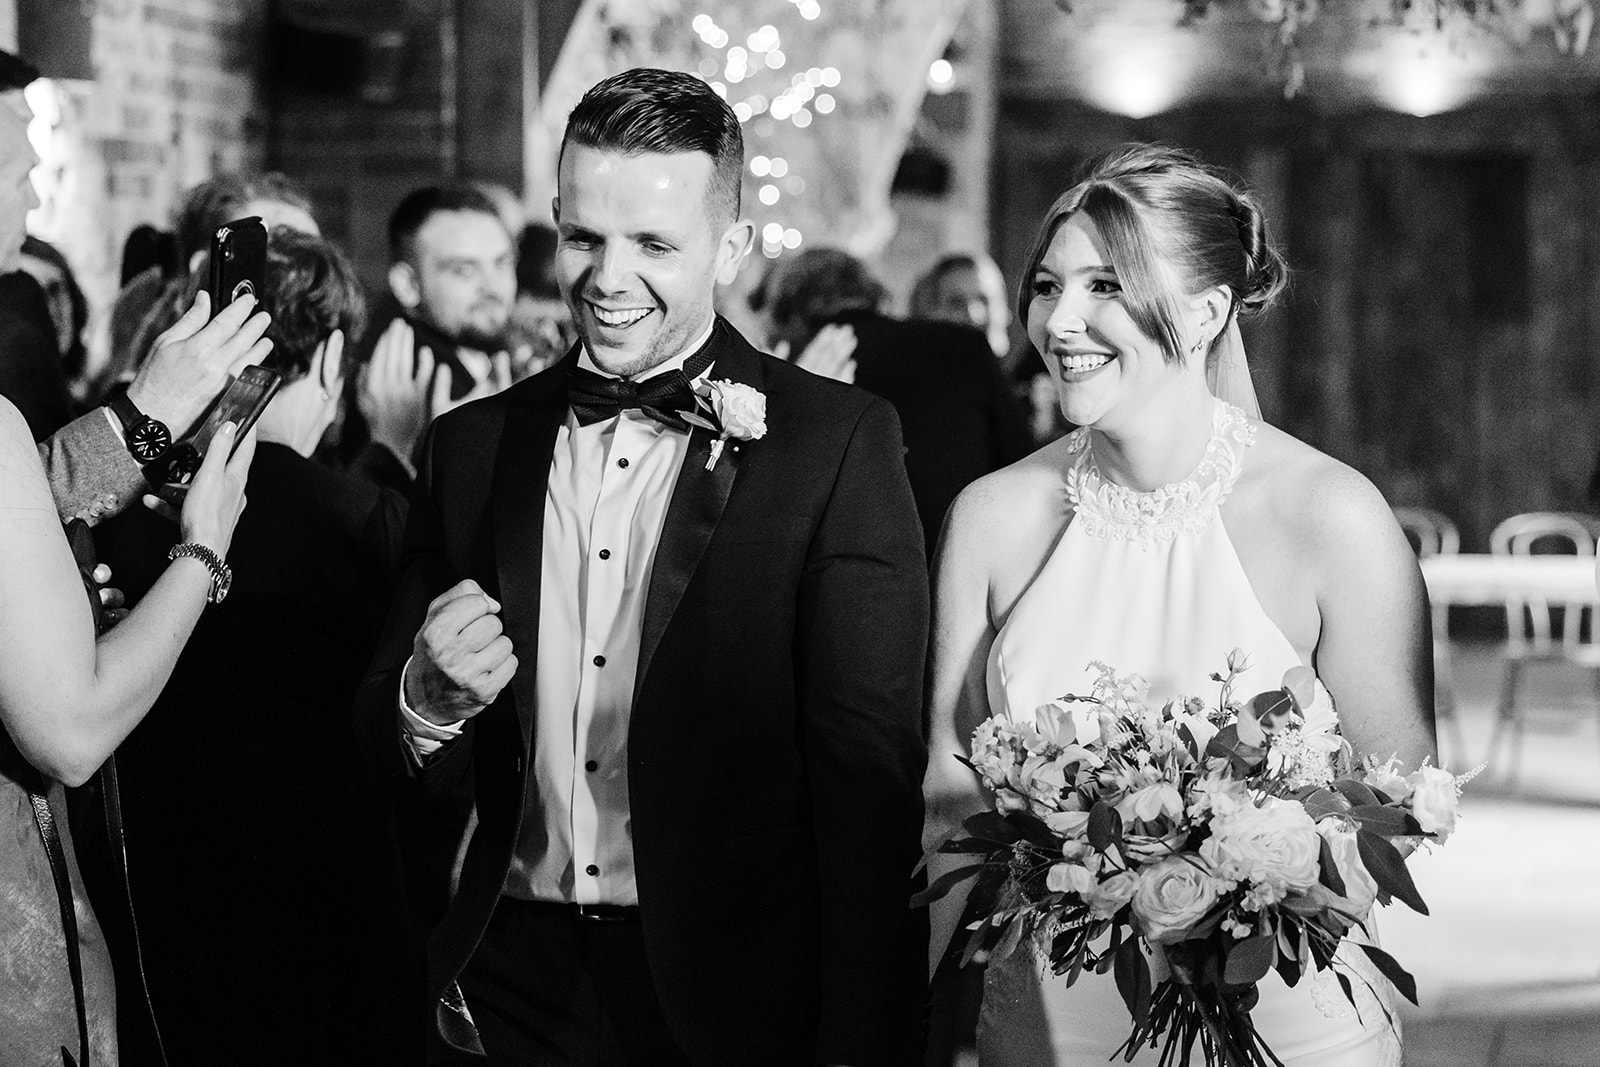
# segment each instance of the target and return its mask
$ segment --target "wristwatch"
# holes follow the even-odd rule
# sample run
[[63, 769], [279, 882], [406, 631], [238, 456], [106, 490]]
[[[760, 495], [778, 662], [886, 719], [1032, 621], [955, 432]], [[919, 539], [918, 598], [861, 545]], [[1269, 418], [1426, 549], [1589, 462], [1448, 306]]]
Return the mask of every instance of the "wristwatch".
[[128, 397], [126, 389], [118, 389], [108, 400], [108, 405], [122, 424], [125, 442], [130, 453], [141, 465], [148, 465], [163, 459], [172, 443], [172, 437], [166, 425], [143, 413]]
[[169, 550], [168, 557], [169, 561], [186, 556], [198, 559], [210, 570], [212, 579], [206, 600], [211, 603], [222, 603], [231, 588], [232, 575], [231, 568], [209, 547], [193, 542], [184, 542], [175, 545]]

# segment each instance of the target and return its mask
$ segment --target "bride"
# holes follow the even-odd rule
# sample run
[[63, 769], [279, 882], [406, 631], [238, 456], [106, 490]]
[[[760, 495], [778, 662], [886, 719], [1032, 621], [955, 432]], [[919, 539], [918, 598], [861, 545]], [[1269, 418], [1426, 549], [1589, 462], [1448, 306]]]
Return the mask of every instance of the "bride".
[[[1276, 687], [1289, 667], [1310, 664], [1336, 700], [1341, 730], [1357, 755], [1398, 756], [1412, 767], [1433, 752], [1429, 627], [1425, 593], [1413, 555], [1380, 494], [1357, 472], [1258, 420], [1236, 320], [1266, 305], [1284, 285], [1284, 269], [1253, 198], [1184, 152], [1134, 144], [1106, 153], [1052, 207], [1039, 231], [1019, 295], [1018, 312], [1050, 371], [1065, 418], [1083, 429], [970, 486], [950, 508], [936, 565], [931, 675], [930, 837], [983, 805], [973, 774], [956, 761], [974, 725], [990, 713], [1025, 717], [1045, 701], [1092, 688], [1091, 660], [1146, 677], [1154, 703], [1181, 694], [1216, 697], [1211, 675], [1240, 647], [1253, 666], [1238, 682], [1244, 694]], [[978, 1037], [985, 1067], [1103, 1065], [1129, 1034], [1129, 1015], [1109, 976], [1086, 975], [1068, 989], [1021, 951], [988, 967]], [[1253, 1020], [1272, 1050], [1290, 1067], [1362, 1067], [1400, 1063], [1398, 1040], [1362, 982], [1353, 982], [1365, 1006], [1355, 1013], [1326, 971], [1287, 988], [1274, 970], [1263, 981]], [[962, 902], [946, 897], [933, 916], [936, 960], [953, 934]], [[1389, 987], [1373, 973], [1371, 984], [1390, 1007]], [[1148, 1048], [1133, 1062], [1154, 1063]]]

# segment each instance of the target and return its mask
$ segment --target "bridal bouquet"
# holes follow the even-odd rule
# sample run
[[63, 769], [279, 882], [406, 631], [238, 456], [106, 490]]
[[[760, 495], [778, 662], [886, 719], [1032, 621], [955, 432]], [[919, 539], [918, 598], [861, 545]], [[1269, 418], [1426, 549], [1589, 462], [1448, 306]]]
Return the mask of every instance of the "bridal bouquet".
[[1396, 758], [1353, 768], [1328, 695], [1308, 667], [1291, 669], [1280, 688], [1236, 701], [1233, 684], [1247, 664], [1237, 649], [1229, 658], [1216, 707], [1191, 697], [1151, 708], [1143, 680], [1095, 662], [1099, 676], [1088, 696], [1067, 696], [1037, 708], [1032, 724], [991, 717], [974, 731], [969, 762], [995, 796], [995, 810], [975, 814], [933, 851], [983, 857], [931, 884], [917, 902], [936, 900], [961, 881], [985, 873], [1003, 883], [991, 913], [970, 927], [962, 963], [982, 952], [1004, 957], [1028, 939], [1069, 985], [1087, 971], [1112, 974], [1133, 1018], [1130, 1036], [1116, 1052], [1130, 1061], [1140, 1048], [1162, 1046], [1161, 1064], [1188, 1064], [1197, 1042], [1208, 1065], [1259, 1067], [1280, 1063], [1250, 1021], [1258, 981], [1274, 968], [1291, 987], [1309, 970], [1330, 968], [1354, 1006], [1352, 979], [1366, 981], [1334, 956], [1341, 943], [1361, 952], [1400, 992], [1415, 1003], [1415, 982], [1392, 957], [1364, 939], [1348, 937], [1374, 903], [1397, 899], [1426, 914], [1395, 838], [1443, 842], [1454, 829], [1459, 791], [1468, 779], [1428, 765], [1402, 776]]

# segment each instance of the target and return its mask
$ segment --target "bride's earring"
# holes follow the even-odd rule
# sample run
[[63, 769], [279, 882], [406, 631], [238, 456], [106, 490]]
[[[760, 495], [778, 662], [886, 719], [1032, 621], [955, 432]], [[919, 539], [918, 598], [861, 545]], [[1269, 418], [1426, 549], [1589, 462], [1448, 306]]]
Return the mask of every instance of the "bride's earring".
[[1191, 357], [1198, 358], [1203, 352], [1207, 345], [1206, 338], [1200, 337], [1191, 348], [1189, 353]]

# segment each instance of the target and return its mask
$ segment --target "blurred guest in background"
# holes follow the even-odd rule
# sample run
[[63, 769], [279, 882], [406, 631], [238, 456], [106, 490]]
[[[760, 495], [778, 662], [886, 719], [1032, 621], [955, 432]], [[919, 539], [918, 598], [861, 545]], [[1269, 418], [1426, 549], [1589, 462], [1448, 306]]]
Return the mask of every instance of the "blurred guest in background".
[[930, 556], [948, 507], [962, 488], [975, 479], [1025, 456], [1032, 448], [1022, 413], [1017, 409], [984, 336], [969, 327], [948, 322], [892, 319], [881, 313], [887, 292], [859, 260], [840, 250], [818, 248], [787, 255], [775, 265], [753, 299], [767, 323], [775, 353], [817, 373], [855, 383], [892, 402], [900, 417], [906, 449], [905, 462]]
[[553, 228], [540, 224], [528, 224], [519, 235], [516, 271], [517, 293], [510, 317], [510, 348], [513, 358], [513, 377], [519, 379], [546, 367], [566, 353], [576, 339], [569, 312], [559, 293], [554, 264], [557, 235]]
[[159, 266], [152, 267], [123, 287], [111, 314], [111, 360], [101, 376], [101, 389], [127, 379], [149, 353], [151, 341], [173, 323], [205, 281], [200, 270], [215, 229], [234, 219], [258, 215], [269, 228], [281, 226], [314, 235], [321, 234], [308, 195], [297, 183], [276, 171], [257, 175], [219, 174], [192, 187], [185, 196], [177, 218], [177, 250], [182, 270], [162, 282]]
[[13, 56], [0, 52], [0, 94], [7, 95], [7, 106], [0, 107], [0, 395], [10, 400], [22, 414], [36, 440], [45, 438], [70, 421], [71, 405], [56, 330], [44, 291], [34, 277], [22, 270], [27, 213], [40, 204], [29, 175], [39, 160], [27, 136], [27, 109], [19, 91], [37, 77], [37, 70]]
[[984, 333], [995, 356], [1004, 359], [1010, 351], [1008, 328], [1011, 318], [1004, 279], [997, 265], [985, 254], [955, 253], [942, 257], [917, 280], [910, 295], [909, 315], [913, 318], [955, 322], [972, 326]]
[[910, 315], [969, 324], [984, 332], [1022, 409], [1028, 412], [1030, 433], [1037, 446], [1055, 439], [1071, 428], [1059, 413], [1051, 380], [1036, 352], [1025, 340], [1014, 347], [1010, 343], [1008, 328], [1012, 318], [1003, 274], [991, 258], [983, 254], [957, 253], [940, 258], [916, 283], [910, 297]]
[[181, 267], [176, 234], [148, 224], [135, 226], [124, 243], [120, 269], [119, 286], [126, 287], [137, 278], [155, 268], [156, 276], [164, 280], [178, 273]]
[[[515, 249], [493, 201], [473, 186], [423, 188], [405, 197], [390, 218], [389, 233], [391, 264], [388, 277], [391, 291], [403, 310], [404, 324], [413, 331], [415, 346], [428, 346], [437, 365], [436, 376], [450, 379], [450, 396], [455, 399], [493, 379], [493, 358], [506, 351], [506, 329], [516, 292]], [[382, 330], [394, 327], [392, 323], [373, 323]]]
[[[233, 543], [237, 578], [225, 608], [204, 619], [152, 713], [119, 752], [127, 833], [141, 853], [130, 879], [143, 937], [149, 982], [170, 1065], [404, 1063], [422, 1049], [420, 944], [407, 933], [395, 842], [384, 800], [355, 757], [349, 707], [387, 604], [404, 507], [397, 495], [308, 459], [341, 401], [345, 336], [361, 330], [365, 301], [348, 259], [327, 241], [282, 227], [272, 230], [263, 305], [272, 314], [273, 366], [287, 382], [262, 415], [249, 510]], [[140, 603], [175, 537], [171, 526], [149, 513], [131, 513], [101, 526], [96, 540], [131, 601]]]
[[347, 412], [339, 451], [350, 468], [381, 485], [408, 487], [422, 433], [432, 419], [452, 407], [501, 390], [512, 382], [507, 326], [517, 287], [513, 242], [494, 201], [475, 185], [428, 186], [406, 195], [390, 217], [389, 232], [391, 263], [388, 278], [393, 305], [382, 299], [369, 335], [374, 338], [357, 389], [358, 413]]
[[29, 235], [24, 242], [21, 259], [21, 269], [34, 278], [42, 290], [55, 334], [64, 374], [70, 391], [76, 396], [83, 383], [87, 360], [87, 353], [83, 335], [88, 319], [88, 303], [68, 262], [59, 249], [42, 239]]

